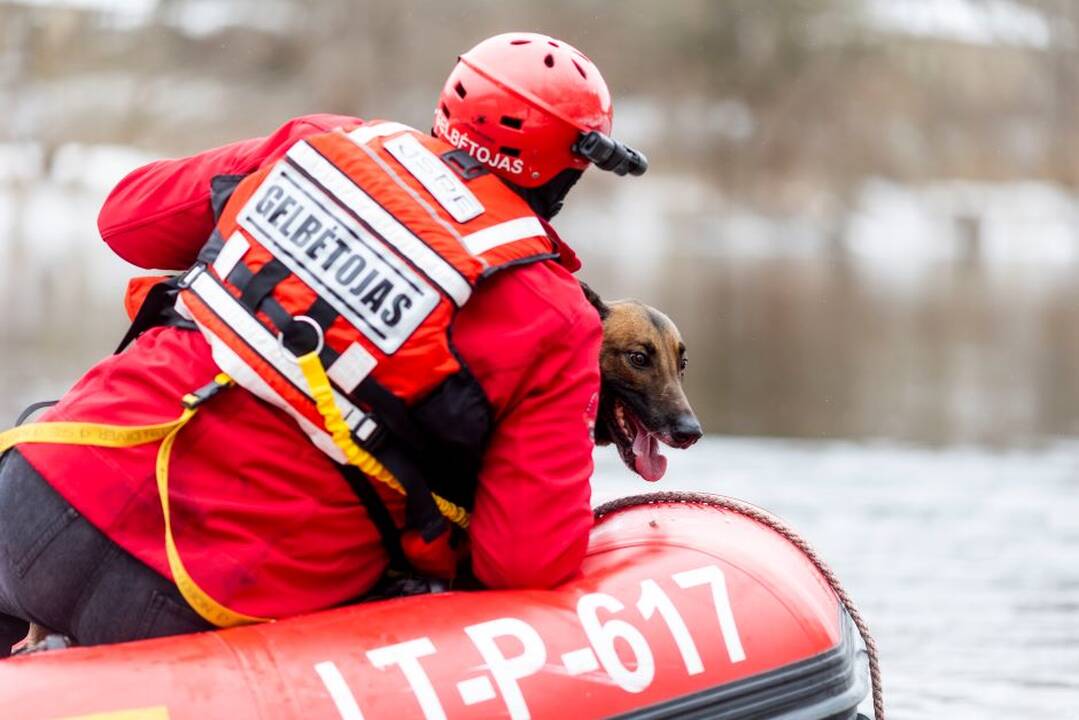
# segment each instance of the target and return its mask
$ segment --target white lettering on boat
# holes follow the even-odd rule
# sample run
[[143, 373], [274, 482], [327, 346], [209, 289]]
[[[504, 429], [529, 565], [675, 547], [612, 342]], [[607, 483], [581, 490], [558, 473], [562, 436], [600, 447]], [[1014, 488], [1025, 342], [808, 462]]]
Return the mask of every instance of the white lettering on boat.
[[[596, 592], [581, 595], [575, 609], [587, 645], [558, 655], [561, 665], [548, 663], [548, 644], [532, 624], [516, 617], [503, 617], [466, 626], [463, 630], [483, 662], [479, 665], [460, 664], [467, 675], [455, 684], [462, 704], [468, 707], [501, 698], [506, 713], [514, 720], [527, 720], [531, 715], [524, 681], [546, 668], [573, 678], [595, 674], [595, 680], [630, 693], [641, 693], [651, 686], [658, 671], [672, 664], [658, 664], [648, 639], [626, 614], [634, 608], [644, 622], [658, 616], [670, 634], [688, 677], [705, 673], [705, 664], [690, 626], [660, 581], [651, 578], [642, 580], [637, 601], [630, 606], [610, 593]], [[447, 714], [439, 692], [447, 699], [452, 686], [436, 688], [420, 659], [435, 657], [439, 652], [429, 637], [418, 638], [368, 650], [365, 656], [374, 668], [384, 671], [398, 667], [425, 720], [446, 720]], [[744, 662], [746, 655], [733, 612], [724, 572], [715, 564], [672, 574], [667, 582], [685, 591], [708, 585], [726, 655], [730, 663]], [[365, 720], [358, 703], [334, 661], [319, 662], [315, 667], [342, 720]], [[715, 625], [696, 628], [698, 638], [706, 639], [705, 648], [714, 646]], [[682, 595], [681, 602], [701, 604], [703, 592]], [[690, 618], [698, 623], [706, 615], [698, 612]], [[371, 688], [365, 685], [363, 697], [371, 697]], [[402, 707], [402, 717], [412, 711]]]
[[325, 661], [316, 664], [315, 669], [331, 697], [342, 720], [365, 720], [363, 715], [354, 696], [335, 663], [331, 661]]
[[424, 637], [367, 651], [366, 656], [376, 668], [384, 669], [394, 664], [400, 668], [418, 702], [426, 720], [445, 720], [446, 716], [431, 681], [420, 663], [419, 658], [434, 655], [437, 649], [429, 638]]
[[733, 663], [744, 661], [746, 657], [734, 617], [724, 575], [718, 566], [711, 565], [675, 574], [672, 579], [683, 589], [710, 584], [721, 633], [727, 650], [729, 660]]
[[[653, 654], [646, 638], [637, 628], [625, 620], [613, 618], [601, 623], [598, 614], [600, 609], [612, 614], [624, 610], [624, 605], [614, 597], [605, 593], [591, 593], [580, 597], [577, 607], [578, 616], [590, 643], [601, 665], [616, 684], [627, 692], [638, 693], [646, 689], [654, 679], [655, 665]], [[636, 669], [630, 669], [620, 656], [615, 642], [620, 639], [630, 647]]]
[[[500, 692], [512, 720], [528, 720], [530, 716], [527, 704], [517, 681], [534, 674], [543, 667], [548, 654], [541, 635], [529, 624], [516, 618], [506, 617], [466, 627], [466, 631], [482, 657]], [[502, 637], [512, 637], [522, 645], [522, 652], [507, 658], [495, 640]]]

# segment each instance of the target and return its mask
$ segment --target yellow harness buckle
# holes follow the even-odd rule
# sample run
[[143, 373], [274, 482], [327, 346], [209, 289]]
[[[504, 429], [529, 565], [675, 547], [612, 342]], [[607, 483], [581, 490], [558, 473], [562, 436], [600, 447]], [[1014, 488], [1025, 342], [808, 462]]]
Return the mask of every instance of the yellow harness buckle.
[[181, 400], [182, 405], [186, 408], [192, 410], [196, 408], [219, 393], [224, 389], [233, 386], [234, 382], [226, 373], [219, 373], [211, 382], [200, 388], [183, 396]]

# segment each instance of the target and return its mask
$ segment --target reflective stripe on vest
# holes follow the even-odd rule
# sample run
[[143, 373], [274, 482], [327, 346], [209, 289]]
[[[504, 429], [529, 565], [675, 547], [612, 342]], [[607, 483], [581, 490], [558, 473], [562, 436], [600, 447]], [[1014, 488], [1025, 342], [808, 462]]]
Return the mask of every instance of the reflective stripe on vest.
[[332, 442], [295, 361], [297, 356], [315, 350], [326, 368], [336, 401], [356, 441], [363, 445], [388, 427], [369, 398], [387, 398], [408, 407], [463, 369], [451, 346], [448, 331], [456, 310], [468, 301], [477, 282], [497, 269], [555, 257], [553, 245], [528, 205], [492, 174], [465, 181], [441, 157], [455, 148], [397, 123], [372, 123], [347, 133], [339, 129], [295, 143], [283, 158], [241, 181], [222, 213], [214, 235], [200, 256], [205, 261], [184, 276], [177, 311], [193, 320], [210, 342], [215, 362], [241, 386], [288, 412], [318, 447], [340, 463], [342, 451]]

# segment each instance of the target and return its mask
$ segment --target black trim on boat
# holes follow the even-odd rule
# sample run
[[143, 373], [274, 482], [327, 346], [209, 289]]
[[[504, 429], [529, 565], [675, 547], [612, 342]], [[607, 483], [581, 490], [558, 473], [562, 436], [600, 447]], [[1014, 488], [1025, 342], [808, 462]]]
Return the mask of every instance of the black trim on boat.
[[841, 610], [841, 639], [837, 646], [816, 656], [755, 676], [616, 716], [611, 720], [659, 720], [667, 718], [725, 720], [853, 720], [857, 717], [857, 706], [869, 691], [865, 665], [865, 652], [858, 640], [858, 635], [845, 611]]

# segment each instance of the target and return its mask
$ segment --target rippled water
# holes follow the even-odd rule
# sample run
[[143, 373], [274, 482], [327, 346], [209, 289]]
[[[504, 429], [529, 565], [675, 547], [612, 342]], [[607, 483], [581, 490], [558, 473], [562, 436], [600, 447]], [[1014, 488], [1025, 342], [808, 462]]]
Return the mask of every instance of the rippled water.
[[970, 448], [934, 450], [900, 446], [827, 442], [709, 438], [685, 453], [672, 452], [669, 473], [659, 486], [634, 481], [611, 450], [598, 450], [594, 502], [632, 493], [663, 489], [707, 490], [750, 501], [778, 514], [810, 541], [834, 568], [868, 620], [881, 649], [889, 717], [966, 719], [1079, 718], [1079, 442], [1058, 442], [1037, 450], [994, 452]]

